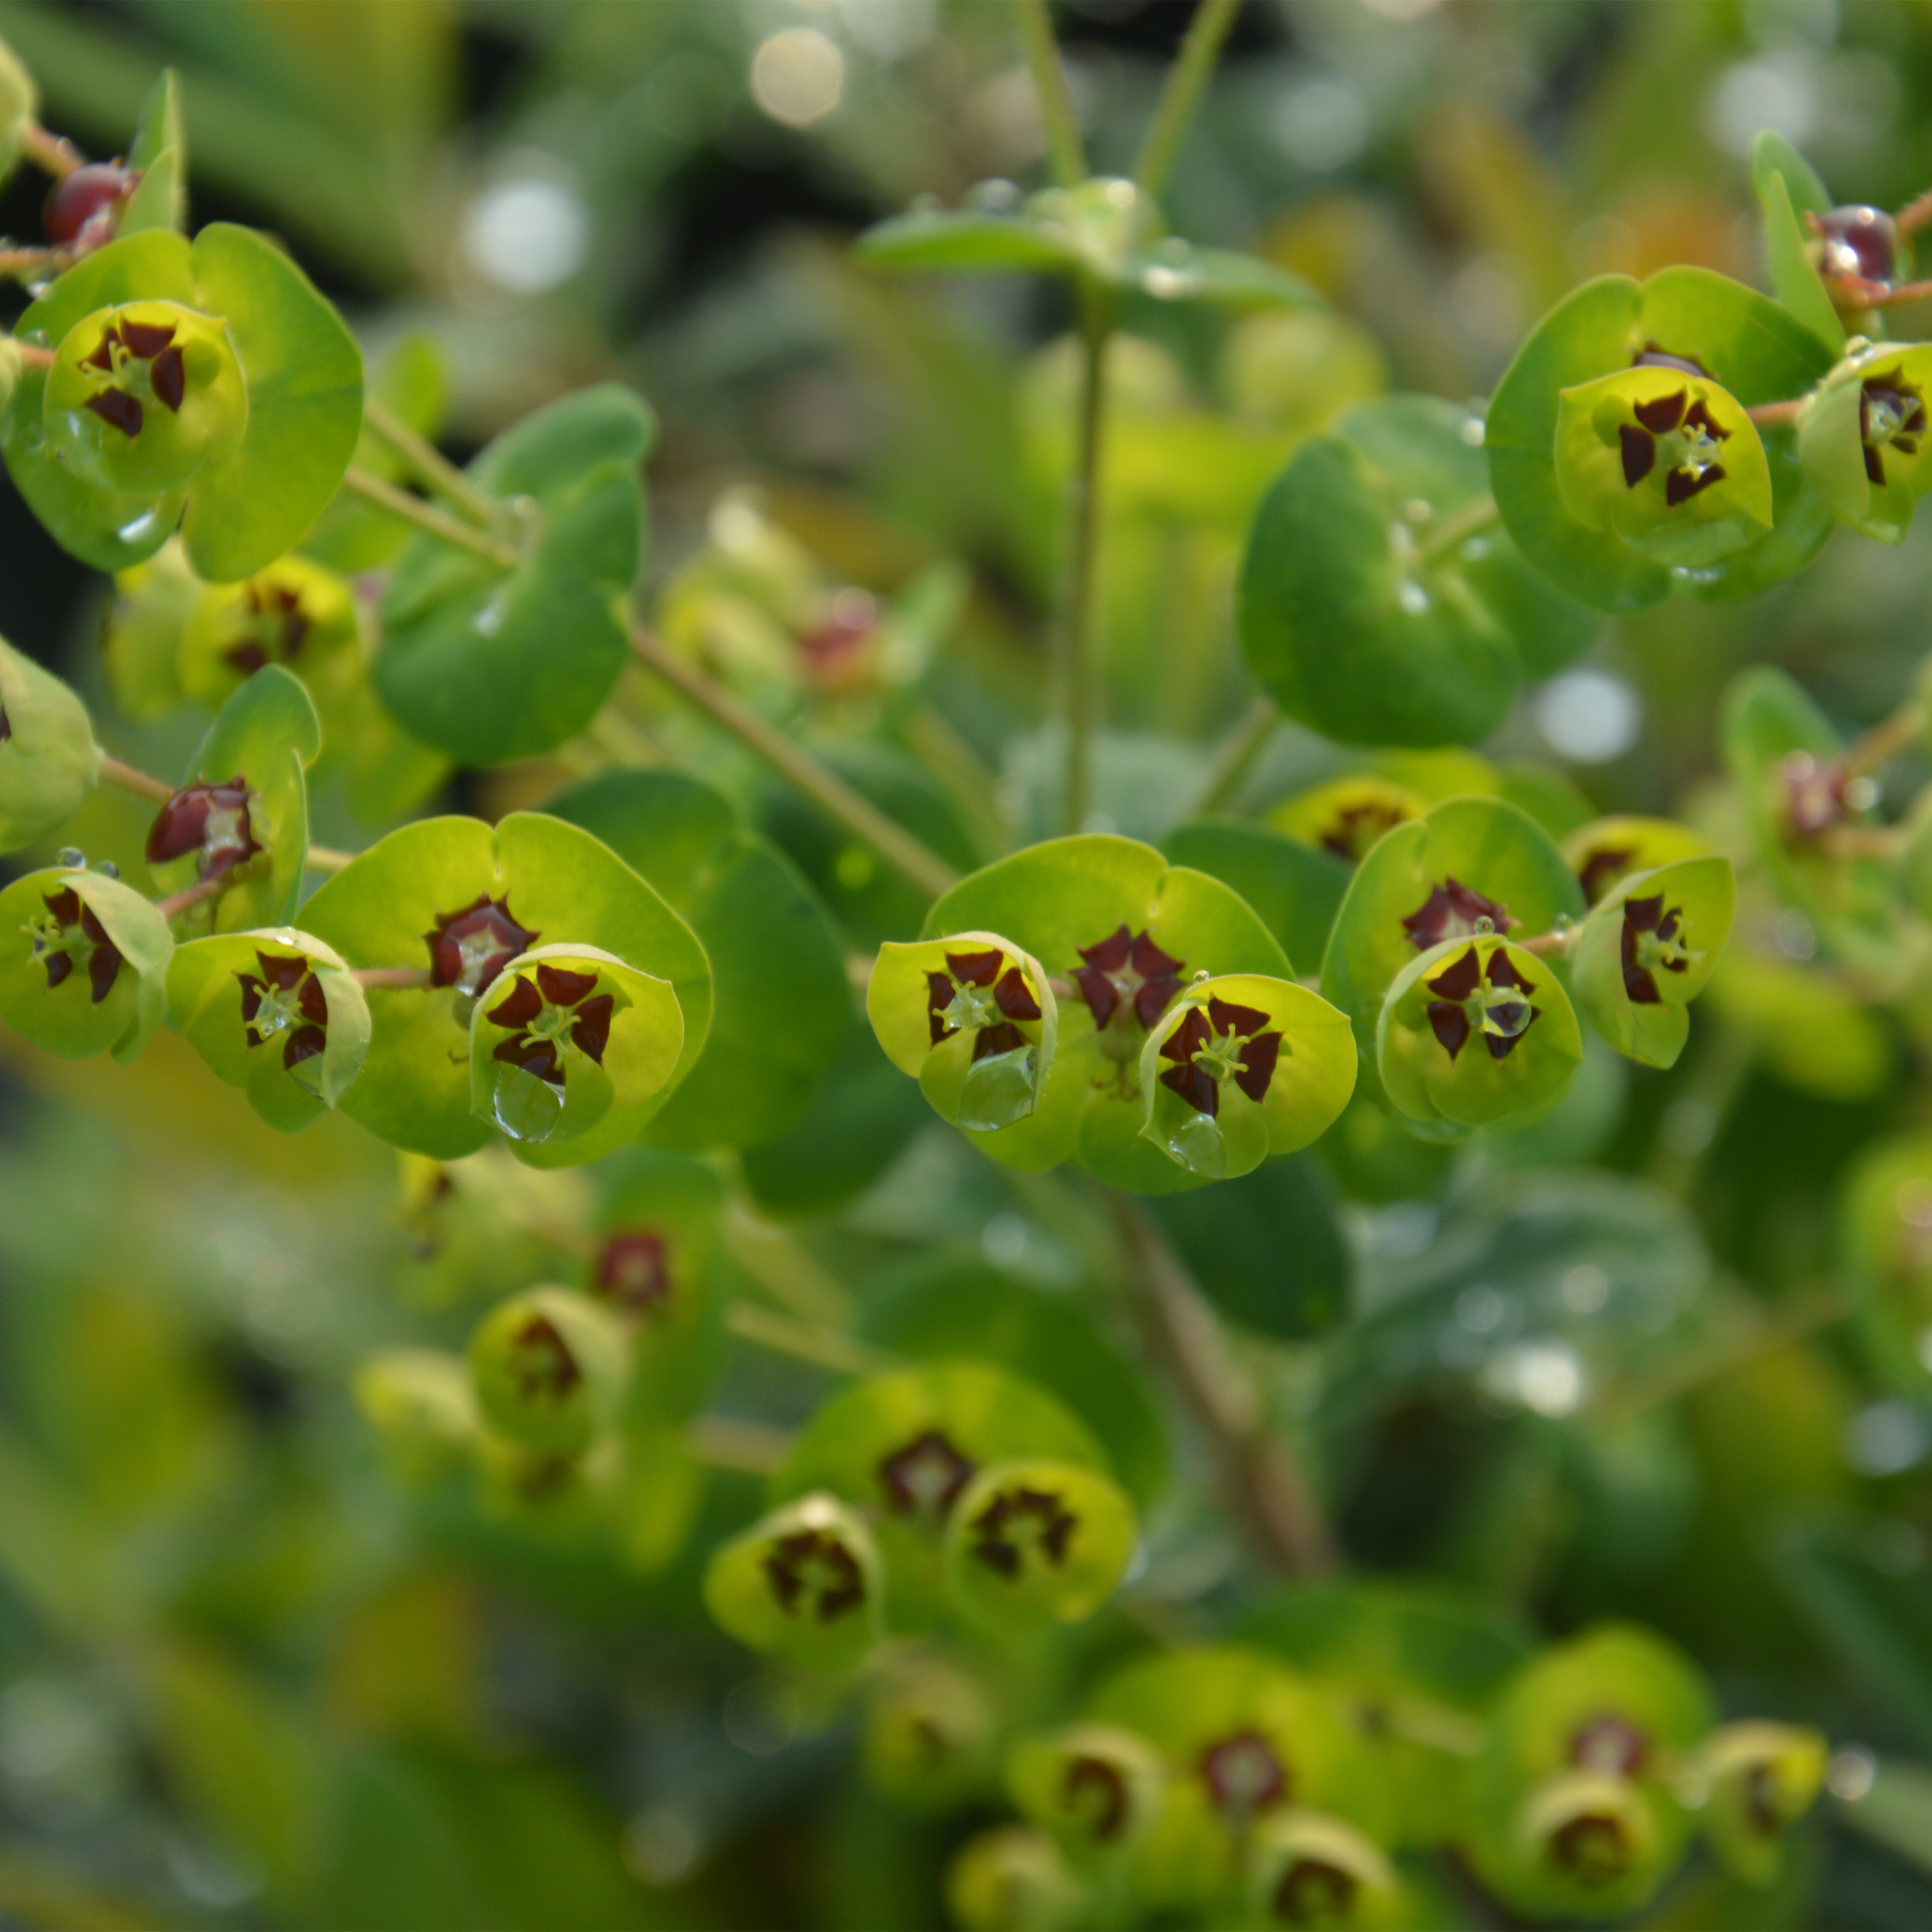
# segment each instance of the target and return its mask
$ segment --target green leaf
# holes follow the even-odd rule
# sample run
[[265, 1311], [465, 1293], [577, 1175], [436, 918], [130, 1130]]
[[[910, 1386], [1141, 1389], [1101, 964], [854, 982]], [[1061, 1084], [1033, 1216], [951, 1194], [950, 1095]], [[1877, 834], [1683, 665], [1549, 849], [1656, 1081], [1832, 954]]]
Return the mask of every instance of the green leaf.
[[57, 868], [27, 874], [0, 890], [0, 1017], [34, 1046], [67, 1058], [83, 1058], [111, 1048], [118, 1060], [132, 1060], [166, 1012], [166, 985], [175, 940], [152, 902], [117, 880], [84, 869]]
[[126, 158], [126, 166], [131, 170], [145, 174], [164, 153], [171, 152], [186, 161], [185, 131], [181, 105], [179, 80], [176, 69], [165, 68], [148, 91], [141, 108]]
[[685, 1028], [676, 991], [669, 982], [592, 946], [568, 943], [537, 946], [508, 963], [471, 1009], [469, 1054], [471, 1112], [500, 1128], [514, 1146], [565, 1150], [600, 1129], [600, 1150], [642, 1125], [681, 1059]]
[[99, 757], [86, 706], [70, 688], [0, 638], [0, 854], [20, 850], [58, 830], [75, 812], [92, 789]]
[[1264, 1159], [1298, 1151], [1324, 1134], [1346, 1106], [1356, 1079], [1356, 1058], [1347, 1014], [1291, 980], [1238, 974], [1191, 982], [1148, 1035], [1138, 1066], [1145, 1108], [1142, 1134], [1192, 1173], [1220, 1180], [1251, 1172]]
[[[1166, 1425], [1142, 1376], [1088, 1316], [1066, 1300], [1029, 1288], [974, 1256], [934, 1252], [909, 1262], [866, 1293], [862, 1330], [867, 1339], [893, 1355], [918, 1360], [973, 1356], [1010, 1368], [1058, 1397], [1103, 1444], [1126, 1489], [1140, 1503], [1148, 1502], [1166, 1481], [1167, 1452]], [[1214, 1194], [1174, 1196], [1159, 1204], [1162, 1210], [1226, 1197], [1222, 1189]], [[1295, 1164], [1279, 1162], [1262, 1171], [1268, 1175], [1287, 1172]]]
[[[230, 866], [221, 896], [180, 916], [194, 932], [233, 932], [282, 924], [292, 916], [301, 894], [308, 844], [306, 769], [320, 749], [320, 729], [313, 703], [300, 682], [280, 666], [268, 665], [250, 676], [224, 704], [184, 773], [184, 787], [246, 783], [248, 832], [260, 850]], [[154, 880], [164, 892], [178, 891], [202, 877], [203, 854], [197, 850], [152, 867]]]
[[1802, 213], [1824, 214], [1833, 206], [1821, 181], [1786, 138], [1768, 129], [1757, 135], [1752, 152], [1752, 182], [1764, 222], [1765, 239], [1772, 286], [1780, 302], [1805, 326], [1834, 349], [1845, 340], [1844, 326], [1810, 257], [1799, 217]]
[[424, 536], [399, 557], [384, 604], [385, 644], [374, 664], [374, 680], [384, 700], [412, 734], [466, 765], [488, 765], [549, 751], [584, 728], [602, 706], [628, 655], [622, 607], [638, 573], [644, 506], [638, 468], [651, 443], [656, 421], [640, 397], [608, 382], [580, 392], [527, 417], [486, 448], [470, 467], [470, 478], [485, 495], [508, 506], [527, 497], [536, 510], [522, 520], [519, 559], [509, 570]]
[[187, 218], [185, 170], [182, 154], [171, 147], [161, 152], [142, 171], [141, 180], [125, 206], [116, 231], [119, 236], [152, 229], [180, 232], [184, 230]]
[[1134, 1556], [1139, 1533], [1131, 1504], [1113, 1482], [1090, 1468], [1036, 1458], [1005, 1460], [979, 1471], [962, 1492], [947, 1520], [943, 1556], [949, 1593], [966, 1618], [992, 1633], [1018, 1632], [1082, 1621], [1098, 1610], [1119, 1586]]
[[298, 1132], [335, 1106], [360, 1073], [368, 1051], [371, 1022], [362, 989], [331, 948], [304, 934], [285, 927], [224, 934], [191, 941], [176, 949], [166, 979], [170, 1017], [218, 1078], [244, 1090], [262, 1119], [284, 1132]]
[[738, 829], [728, 801], [704, 782], [669, 770], [605, 773], [569, 788], [548, 801], [547, 810], [600, 838], [653, 886], [692, 926], [711, 961], [715, 1004], [706, 1050], [680, 1090], [650, 1125], [655, 1144], [690, 1148], [755, 1146], [779, 1139], [800, 1122], [828, 1068], [844, 1047], [853, 1018], [844, 942], [820, 901], [789, 859], [760, 834]]
[[1170, 861], [1210, 874], [1238, 892], [1267, 926], [1290, 960], [1310, 967], [1318, 964], [1350, 878], [1349, 864], [1329, 850], [1264, 827], [1226, 818], [1192, 820], [1162, 836], [1160, 845]]
[[776, 1138], [746, 1150], [741, 1166], [748, 1190], [761, 1211], [783, 1220], [835, 1212], [854, 1199], [885, 1172], [932, 1117], [922, 1094], [885, 1057], [869, 1024], [860, 1018], [849, 1025], [835, 1058], [818, 1082], [797, 1124]]
[[1198, 247], [1178, 237], [1168, 237], [1150, 244], [1128, 259], [1117, 279], [1119, 286], [1132, 288], [1162, 303], [1198, 302], [1235, 311], [1322, 308], [1327, 305], [1320, 292], [1302, 278], [1262, 258], [1230, 249]]
[[1880, 1760], [1870, 1786], [1858, 1801], [1849, 1803], [1837, 1814], [1852, 1828], [1932, 1874], [1932, 1769], [1892, 1760]]
[[1041, 223], [1022, 212], [916, 208], [875, 224], [860, 236], [853, 245], [856, 260], [881, 267], [961, 274], [1070, 273], [1078, 260], [1059, 226]]
[[1649, 1066], [1673, 1065], [1688, 1035], [1688, 1004], [1706, 985], [1729, 936], [1735, 910], [1736, 883], [1730, 860], [1713, 856], [1682, 860], [1655, 871], [1629, 874], [1610, 891], [1586, 919], [1572, 958], [1577, 1002], [1586, 1018], [1617, 1051]]
[[[1510, 931], [1528, 938], [1552, 932], [1560, 920], [1575, 920], [1584, 910], [1580, 889], [1554, 842], [1522, 812], [1498, 799], [1462, 796], [1436, 806], [1423, 818], [1396, 826], [1376, 844], [1359, 866], [1336, 919], [1321, 971], [1323, 994], [1350, 1014], [1364, 1064], [1362, 1084], [1372, 1098], [1383, 1090], [1375, 1067], [1382, 1004], [1390, 986], [1448, 916], [1466, 935], [1474, 930], [1471, 921], [1433, 897], [1452, 880], [1506, 911]], [[1404, 920], [1421, 918], [1413, 938]]]
[[1804, 394], [1829, 370], [1833, 352], [1813, 332], [1766, 298], [1706, 269], [1680, 266], [1663, 270], [1643, 284], [1612, 275], [1587, 284], [1552, 310], [1523, 344], [1492, 397], [1484, 431], [1493, 491], [1505, 524], [1530, 562], [1578, 602], [1615, 615], [1657, 604], [1675, 586], [1693, 595], [1721, 598], [1775, 580], [1808, 562], [1827, 532], [1816, 505], [1790, 465], [1789, 431], [1772, 430], [1765, 440], [1773, 481], [1774, 526], [1769, 535], [1715, 562], [1666, 570], [1634, 551], [1612, 530], [1589, 529], [1566, 507], [1556, 477], [1560, 393], [1630, 368], [1650, 346], [1697, 363], [1743, 408]]
[[1353, 1259], [1339, 1222], [1334, 1190], [1313, 1161], [1294, 1158], [1265, 1162], [1250, 1174], [1210, 1190], [1162, 1196], [1149, 1206], [1208, 1298], [1229, 1319], [1277, 1340], [1306, 1341], [1335, 1328], [1348, 1313], [1352, 1291]]
[[28, 130], [33, 124], [38, 112], [38, 92], [32, 78], [10, 47], [0, 41], [0, 178], [10, 172], [18, 160]]
[[361, 418], [362, 368], [359, 352], [340, 319], [289, 259], [253, 231], [220, 223], [206, 227], [192, 243], [167, 230], [152, 229], [121, 238], [75, 265], [20, 318], [22, 338], [52, 347], [90, 314], [128, 302], [172, 302], [225, 322], [248, 394], [247, 428], [230, 455], [208, 460], [182, 484], [134, 495], [97, 488], [52, 461], [44, 419], [48, 372], [25, 368], [0, 419], [0, 443], [16, 484], [57, 542], [94, 568], [118, 571], [153, 554], [180, 524], [189, 560], [204, 579], [227, 581], [248, 575], [294, 546], [334, 494], [354, 446]]
[[1279, 944], [1249, 906], [1221, 882], [1184, 867], [1168, 867], [1155, 848], [1109, 835], [1089, 835], [1048, 841], [974, 874], [944, 896], [928, 913], [924, 937], [974, 932], [1000, 933], [1054, 975], [1075, 975], [1081, 996], [1060, 1002], [1058, 1046], [1035, 1113], [1013, 1125], [970, 1137], [993, 1157], [1033, 1172], [1073, 1157], [1096, 1178], [1131, 1191], [1162, 1192], [1198, 1181], [1142, 1135], [1146, 1110], [1138, 1074], [1148, 1030], [1140, 1008], [1155, 1022], [1194, 974], [1251, 974], [1286, 981], [1291, 973]]
[[1914, 1735], [1922, 1748], [1932, 1752], [1932, 1588], [1920, 1557], [1901, 1550], [1898, 1525], [1877, 1519], [1795, 1521], [1786, 1526], [1773, 1544], [1773, 1564], [1796, 1604], [1849, 1676], [1862, 1686], [1874, 1706]]
[[[683, 1020], [683, 1044], [668, 1086], [642, 1110], [645, 1118], [695, 1062], [708, 1033], [712, 1004], [708, 961], [694, 934], [652, 890], [595, 838], [556, 819], [518, 812], [492, 829], [473, 819], [448, 818], [418, 821], [389, 835], [326, 883], [302, 908], [304, 925], [358, 968], [424, 968], [436, 957], [426, 938], [482, 901], [500, 905], [534, 943], [592, 946], [674, 986]], [[364, 1076], [346, 1096], [344, 1110], [392, 1144], [446, 1160], [482, 1146], [490, 1130], [470, 1112], [469, 1009], [475, 1002], [452, 982], [433, 986], [369, 988], [374, 1030]], [[585, 1160], [604, 1150], [592, 1136], [570, 1143], [568, 1150]], [[635, 1133], [644, 1120], [621, 1112], [613, 1124]], [[544, 1160], [541, 1150], [519, 1147], [519, 1157]], [[500, 972], [523, 944], [496, 959]]]

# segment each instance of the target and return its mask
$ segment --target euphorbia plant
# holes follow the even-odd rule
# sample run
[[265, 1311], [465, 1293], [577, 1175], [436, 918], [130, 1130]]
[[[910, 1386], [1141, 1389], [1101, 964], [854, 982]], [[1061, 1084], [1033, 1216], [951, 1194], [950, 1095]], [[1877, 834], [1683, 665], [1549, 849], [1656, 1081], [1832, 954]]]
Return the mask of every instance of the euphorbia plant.
[[[1744, 1885], [1782, 1883], [1827, 1746], [1790, 1724], [1720, 1719], [1700, 1669], [1660, 1639], [1615, 1625], [1540, 1650], [1508, 1618], [1340, 1580], [1327, 1508], [1355, 1450], [1351, 1376], [1474, 1370], [1482, 1400], [1556, 1430], [1597, 1390], [1568, 1340], [1503, 1332], [1541, 1299], [1588, 1322], [1613, 1286], [1562, 1214], [1472, 1246], [1501, 1275], [1535, 1255], [1534, 1293], [1458, 1276], [1451, 1348], [1418, 1350], [1394, 1288], [1353, 1322], [1277, 1283], [1337, 1250], [1328, 1171], [1372, 1208], [1426, 1197], [1428, 1231], [1508, 1174], [1540, 1138], [1599, 1148], [1612, 1058], [1661, 1072], [1702, 1024], [1697, 998], [1749, 1006], [1748, 965], [1726, 982], [1733, 926], [1799, 931], [1874, 1003], [1901, 1000], [1923, 976], [1928, 891], [1917, 829], [1884, 823], [1875, 774], [1924, 730], [1921, 699], [1851, 746], [1781, 673], [1747, 670], [1726, 707], [1726, 808], [1694, 824], [1594, 815], [1561, 775], [1457, 749], [1580, 655], [1600, 618], [1750, 596], [1797, 575], [1838, 526], [1895, 543], [1932, 478], [1931, 346], [1893, 342], [1914, 214], [1832, 208], [1804, 163], [1767, 136], [1756, 158], [1776, 298], [1695, 266], [1600, 278], [1567, 296], [1531, 332], [1480, 406], [1418, 395], [1360, 399], [1286, 451], [1246, 521], [1237, 585], [1242, 654], [1263, 694], [1149, 838], [1114, 830], [1098, 591], [1111, 377], [1134, 304], [1314, 315], [1320, 296], [1285, 269], [1167, 232], [1172, 160], [1233, 17], [1230, 0], [1204, 0], [1132, 176], [1090, 176], [1043, 6], [1022, 0], [1052, 182], [986, 184], [956, 211], [921, 207], [870, 230], [856, 250], [878, 269], [1057, 278], [1077, 320], [1076, 463], [1031, 804], [1050, 836], [1018, 836], [930, 677], [962, 601], [962, 573], [936, 565], [880, 600], [730, 497], [646, 617], [642, 466], [656, 415], [628, 386], [602, 383], [548, 402], [459, 466], [374, 386], [407, 391], [405, 353], [366, 374], [353, 335], [298, 268], [266, 238], [226, 223], [181, 231], [186, 159], [165, 80], [124, 163], [82, 164], [35, 120], [23, 75], [13, 145], [58, 170], [0, 421], [10, 474], [52, 537], [115, 579], [106, 684], [128, 716], [212, 715], [174, 779], [112, 756], [76, 692], [0, 643], [0, 836], [31, 868], [0, 892], [0, 1015], [35, 1046], [130, 1060], [165, 1022], [269, 1126], [292, 1134], [338, 1112], [394, 1150], [423, 1301], [488, 1300], [466, 1336], [370, 1354], [356, 1390], [398, 1478], [465, 1521], [676, 1582], [818, 1732], [856, 1706], [869, 1777], [906, 1803], [991, 1825], [958, 1849], [948, 1882], [968, 1926], [1375, 1925], [1611, 1918], [1646, 1909], [1694, 1840]], [[1082, 1286], [1065, 1304], [957, 1256], [856, 1300], [808, 1244], [908, 1143], [1042, 1232]], [[1847, 1221], [1880, 1372], [1918, 1397], [1932, 1387], [1932, 1160], [1916, 1141], [1868, 1156]], [[143, 881], [46, 848], [102, 788], [151, 808]], [[802, 1359], [848, 1384], [805, 1414], [734, 1414], [740, 1346]], [[1244, 789], [1284, 718], [1359, 748], [1316, 782]], [[512, 768], [495, 819], [426, 808], [450, 770]], [[1171, 1476], [1160, 1410], [1121, 1340], [1187, 1405], [1196, 1452]], [[1146, 1582], [1196, 1538], [1215, 1555], [1183, 1616]], [[381, 828], [357, 853], [310, 839], [312, 791]], [[1639, 1420], [1588, 1478], [1612, 1490], [1652, 1449]]]

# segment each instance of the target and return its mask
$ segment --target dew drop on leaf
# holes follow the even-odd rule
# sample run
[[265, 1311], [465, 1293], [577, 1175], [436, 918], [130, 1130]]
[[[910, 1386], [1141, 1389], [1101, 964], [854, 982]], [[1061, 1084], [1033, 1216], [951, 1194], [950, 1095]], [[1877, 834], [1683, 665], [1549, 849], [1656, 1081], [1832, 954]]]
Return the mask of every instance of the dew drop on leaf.
[[509, 1138], [525, 1143], [543, 1142], [555, 1131], [565, 1103], [560, 1091], [521, 1067], [506, 1066], [496, 1075], [492, 1091], [492, 1109], [497, 1126]]

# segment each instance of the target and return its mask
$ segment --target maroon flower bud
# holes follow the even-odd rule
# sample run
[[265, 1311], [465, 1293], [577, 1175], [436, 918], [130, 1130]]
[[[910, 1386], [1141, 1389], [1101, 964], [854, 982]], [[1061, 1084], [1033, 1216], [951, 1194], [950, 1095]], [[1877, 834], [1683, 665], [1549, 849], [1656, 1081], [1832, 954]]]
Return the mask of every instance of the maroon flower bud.
[[250, 797], [246, 778], [238, 774], [226, 784], [201, 784], [175, 792], [158, 814], [148, 836], [145, 853], [149, 864], [164, 863], [193, 853], [198, 854], [197, 871], [201, 879], [214, 878], [261, 851], [250, 819]]
[[1900, 244], [1897, 224], [1889, 213], [1866, 206], [1846, 206], [1806, 218], [1816, 241], [1818, 269], [1826, 276], [1888, 285], [1898, 278], [1900, 266]]
[[1099, 1030], [1105, 1030], [1124, 1004], [1143, 1029], [1152, 1028], [1179, 990], [1185, 962], [1172, 957], [1152, 941], [1146, 930], [1134, 935], [1124, 922], [1114, 933], [1094, 946], [1078, 949], [1084, 964], [1072, 974]]
[[941, 1431], [930, 1429], [879, 1462], [877, 1472], [889, 1508], [896, 1514], [922, 1517], [934, 1522], [943, 1520], [976, 1472], [977, 1466], [962, 1454]]
[[1287, 1801], [1290, 1795], [1290, 1775], [1269, 1739], [1256, 1730], [1240, 1731], [1208, 1746], [1202, 1754], [1198, 1766], [1215, 1810], [1231, 1822], [1244, 1828], [1258, 1813]]
[[49, 242], [57, 247], [94, 248], [112, 237], [127, 198], [139, 182], [140, 176], [115, 162], [87, 164], [73, 170], [56, 183], [46, 199], [43, 213], [44, 227]]
[[484, 896], [454, 913], [438, 915], [436, 928], [424, 936], [431, 957], [431, 985], [454, 987], [466, 997], [476, 998], [488, 988], [511, 960], [532, 949], [542, 936], [538, 932], [522, 928], [509, 912], [506, 897], [493, 902]]
[[1419, 952], [1449, 939], [1475, 936], [1484, 933], [1506, 933], [1517, 923], [1510, 917], [1506, 908], [1449, 876], [1434, 888], [1420, 908], [1402, 919], [1403, 927]]
[[1646, 1734], [1624, 1717], [1613, 1712], [1602, 1713], [1579, 1728], [1571, 1739], [1569, 1761], [1578, 1768], [1625, 1778], [1635, 1777], [1642, 1770], [1648, 1753]]
[[672, 1286], [668, 1264], [668, 1244], [664, 1236], [652, 1230], [636, 1229], [610, 1235], [598, 1252], [592, 1272], [591, 1292], [598, 1298], [634, 1312], [648, 1313], [662, 1308], [670, 1300]]

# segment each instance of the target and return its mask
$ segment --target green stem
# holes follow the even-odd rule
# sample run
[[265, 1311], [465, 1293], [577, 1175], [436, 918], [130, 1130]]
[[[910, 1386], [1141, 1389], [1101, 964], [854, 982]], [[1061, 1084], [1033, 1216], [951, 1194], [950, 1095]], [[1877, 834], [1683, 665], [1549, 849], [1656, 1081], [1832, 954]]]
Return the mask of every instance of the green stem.
[[1845, 753], [1840, 764], [1846, 776], [1860, 776], [1874, 771], [1888, 762], [1892, 757], [1918, 742], [1926, 728], [1926, 706], [1916, 698], [1906, 700], [1864, 734]]
[[1809, 397], [1778, 400], [1752, 406], [1746, 412], [1754, 424], [1761, 428], [1785, 427], [1792, 424], [1808, 400]]
[[1064, 824], [1067, 832], [1081, 831], [1087, 819], [1090, 788], [1090, 738], [1097, 720], [1097, 679], [1094, 644], [1099, 541], [1100, 480], [1106, 411], [1106, 360], [1114, 315], [1112, 298], [1090, 287], [1082, 297], [1082, 354], [1076, 467], [1072, 482], [1070, 555], [1058, 670], [1058, 706], [1066, 734]]
[[1888, 286], [1852, 281], [1834, 277], [1827, 284], [1834, 300], [1840, 308], [1853, 314], [1906, 306], [1932, 298], [1932, 280], [1922, 280]]
[[1256, 698], [1222, 740], [1214, 753], [1206, 782], [1194, 801], [1190, 816], [1203, 815], [1216, 811], [1233, 796], [1282, 719], [1282, 713], [1273, 698], [1264, 694]]
[[1910, 235], [1932, 220], [1932, 190], [1928, 190], [1900, 209], [1894, 218], [1901, 234]]
[[1035, 82], [1054, 178], [1062, 188], [1076, 188], [1088, 178], [1088, 172], [1077, 118], [1054, 37], [1046, 0], [1018, 0], [1018, 16], [1026, 57]]
[[1277, 1566], [1292, 1576], [1317, 1576], [1335, 1572], [1340, 1562], [1318, 1504], [1287, 1442], [1270, 1428], [1256, 1392], [1228, 1352], [1226, 1340], [1178, 1255], [1142, 1208], [1120, 1195], [1109, 1196], [1120, 1235], [1137, 1264], [1144, 1286], [1141, 1311], [1150, 1352], [1174, 1376], [1214, 1446], [1229, 1496], [1262, 1549]]
[[100, 782], [110, 784], [154, 804], [165, 805], [174, 795], [172, 787], [117, 760], [104, 754], [98, 760], [96, 775]]
[[719, 1225], [727, 1253], [772, 1298], [800, 1319], [837, 1328], [850, 1325], [856, 1310], [854, 1297], [794, 1236], [760, 1222], [742, 1207], [735, 1204], [728, 1210]]
[[1427, 562], [1500, 521], [1500, 511], [1492, 496], [1486, 494], [1467, 504], [1429, 530], [1416, 546], [1415, 554], [1418, 561]]
[[786, 1354], [841, 1374], [862, 1376], [875, 1374], [889, 1365], [887, 1358], [856, 1340], [769, 1309], [740, 1300], [732, 1305], [725, 1315], [726, 1328], [740, 1338], [776, 1352]]
[[958, 872], [884, 813], [640, 621], [631, 626], [631, 646], [643, 662], [765, 760], [807, 796], [918, 886], [936, 898], [958, 882]]
[[22, 153], [43, 170], [59, 180], [85, 164], [86, 157], [67, 137], [55, 135], [37, 122], [29, 122], [20, 135]]
[[494, 529], [497, 521], [497, 507], [476, 489], [465, 472], [409, 424], [373, 396], [364, 395], [364, 422], [368, 428], [391, 448], [427, 486], [446, 498], [486, 532]]
[[[49, 280], [70, 265], [76, 258], [71, 249], [25, 246], [0, 250], [0, 275], [24, 281]], [[50, 368], [54, 359], [53, 352], [15, 339], [15, 346], [22, 362], [30, 366]]]
[[518, 554], [513, 545], [488, 536], [442, 509], [370, 473], [351, 466], [344, 475], [342, 487], [385, 512], [406, 522], [436, 539], [471, 552], [506, 571], [515, 566]]
[[1168, 74], [1135, 167], [1134, 179], [1143, 192], [1156, 199], [1160, 194], [1240, 8], [1240, 0], [1200, 0], [1177, 59]]

